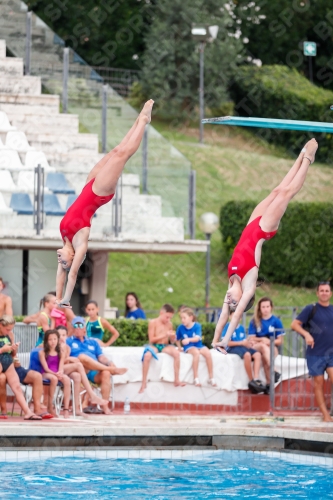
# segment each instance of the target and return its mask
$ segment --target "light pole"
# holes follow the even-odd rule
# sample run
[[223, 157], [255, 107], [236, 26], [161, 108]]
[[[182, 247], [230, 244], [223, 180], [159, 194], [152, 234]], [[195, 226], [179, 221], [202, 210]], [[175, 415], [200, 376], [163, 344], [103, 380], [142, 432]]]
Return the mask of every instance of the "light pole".
[[210, 246], [211, 236], [217, 229], [219, 225], [219, 220], [217, 215], [210, 212], [202, 214], [199, 220], [199, 226], [201, 230], [205, 233], [206, 238], [209, 242], [209, 245], [207, 246], [206, 259], [206, 276], [205, 297], [205, 301], [206, 315], [207, 313], [207, 309], [209, 306], [210, 284], [210, 255], [211, 251]]
[[201, 25], [193, 24], [191, 32], [193, 38], [200, 43], [199, 47], [200, 59], [199, 89], [199, 126], [200, 136], [199, 141], [202, 145], [203, 141], [203, 125], [202, 121], [204, 118], [204, 54], [205, 44], [208, 42], [212, 42], [217, 36], [219, 28], [217, 25], [211, 26], [205, 25]]

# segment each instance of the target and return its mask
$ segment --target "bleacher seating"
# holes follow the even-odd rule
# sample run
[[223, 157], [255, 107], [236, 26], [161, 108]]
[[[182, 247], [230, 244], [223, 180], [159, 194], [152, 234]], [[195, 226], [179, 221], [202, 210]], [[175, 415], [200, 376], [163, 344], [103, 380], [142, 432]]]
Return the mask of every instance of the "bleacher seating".
[[1, 192], [0, 193], [0, 215], [8, 215], [13, 213], [13, 210], [6, 205], [5, 201]]
[[17, 170], [21, 170], [25, 168], [23, 166], [19, 155], [17, 151], [11, 150], [12, 149], [2, 148], [4, 149], [0, 149], [0, 169], [4, 169], [13, 171]]
[[11, 208], [20, 215], [32, 215], [33, 213], [33, 206], [30, 198], [28, 194], [26, 193], [13, 193], [11, 199], [10, 204], [10, 208]]
[[25, 164], [25, 168], [29, 169], [33, 169], [39, 165], [40, 164], [47, 171], [54, 171], [55, 169], [49, 165], [48, 161], [45, 155], [42, 151], [29, 151], [26, 153]]
[[[24, 170], [19, 172], [17, 182], [17, 191], [31, 193], [35, 192], [34, 191], [34, 178], [35, 174], [33, 170]], [[44, 187], [44, 192], [48, 194], [49, 190], [47, 187]]]
[[60, 172], [55, 172], [53, 173], [48, 173], [46, 181], [46, 187], [51, 191], [54, 193], [59, 194], [75, 194], [75, 190], [74, 189], [70, 187], [64, 174]]
[[0, 170], [0, 188], [2, 192], [11, 192], [9, 193], [15, 192], [18, 190], [14, 182], [10, 172], [9, 170]]
[[75, 194], [72, 194], [68, 195], [66, 207], [66, 212], [68, 209], [74, 202], [77, 198], [77, 195]]
[[7, 132], [5, 145], [10, 149], [13, 149], [19, 152], [26, 152], [30, 150], [34, 150], [34, 148], [30, 146], [24, 132], [17, 130], [13, 130], [15, 131], [11, 131]]
[[4, 111], [0, 111], [0, 132], [7, 132], [12, 130], [16, 130], [16, 127], [12, 126], [10, 123], [6, 113]]
[[44, 211], [46, 215], [49, 215], [60, 216], [65, 214], [65, 212], [61, 207], [58, 199], [56, 195], [54, 194], [45, 194], [44, 197]]

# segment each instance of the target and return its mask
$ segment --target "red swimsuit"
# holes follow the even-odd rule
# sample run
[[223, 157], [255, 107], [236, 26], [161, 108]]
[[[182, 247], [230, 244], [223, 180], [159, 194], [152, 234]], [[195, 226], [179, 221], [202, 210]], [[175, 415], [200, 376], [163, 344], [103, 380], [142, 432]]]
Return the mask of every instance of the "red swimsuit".
[[60, 233], [65, 243], [65, 236], [72, 243], [73, 238], [79, 230], [85, 227], [91, 227], [91, 220], [98, 208], [107, 203], [112, 199], [114, 195], [104, 196], [99, 196], [93, 192], [92, 187], [95, 179], [93, 179], [87, 183], [78, 197], [69, 208], [60, 223]]
[[274, 237], [277, 231], [270, 232], [266, 232], [261, 229], [260, 224], [261, 217], [258, 217], [246, 226], [242, 233], [238, 243], [235, 248], [231, 259], [228, 266], [228, 273], [229, 279], [233, 274], [237, 274], [242, 280], [247, 273], [247, 272], [254, 267], [258, 267], [255, 260], [255, 251], [258, 243], [261, 239], [268, 240]]

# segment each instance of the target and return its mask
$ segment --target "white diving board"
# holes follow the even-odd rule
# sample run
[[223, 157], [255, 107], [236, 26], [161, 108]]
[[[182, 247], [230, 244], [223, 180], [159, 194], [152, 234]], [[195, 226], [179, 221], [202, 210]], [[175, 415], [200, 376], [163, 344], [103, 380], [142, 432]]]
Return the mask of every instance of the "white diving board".
[[296, 120], [288, 120], [264, 118], [227, 116], [223, 117], [205, 119], [201, 120], [203, 124], [215, 124], [237, 126], [255, 127], [264, 128], [305, 131], [312, 132], [316, 132], [333, 133], [333, 123], [325, 122], [300, 121]]

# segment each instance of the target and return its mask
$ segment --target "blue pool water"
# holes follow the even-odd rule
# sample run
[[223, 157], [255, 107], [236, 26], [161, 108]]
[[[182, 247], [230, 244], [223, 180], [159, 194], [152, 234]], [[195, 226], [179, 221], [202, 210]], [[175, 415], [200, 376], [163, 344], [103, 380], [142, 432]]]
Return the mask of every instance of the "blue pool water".
[[333, 498], [333, 468], [315, 465], [303, 465], [292, 463], [276, 458], [270, 458], [256, 454], [250, 458], [237, 452], [229, 452], [200, 459], [180, 460], [109, 459], [103, 460], [76, 458], [58, 458], [25, 462], [0, 462], [1, 476], [0, 498], [11, 499], [23, 498], [28, 499], [124, 499], [156, 499], [160, 500], [173, 499], [232, 499], [236, 498], [263, 499], [315, 499], [320, 500]]

